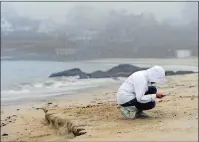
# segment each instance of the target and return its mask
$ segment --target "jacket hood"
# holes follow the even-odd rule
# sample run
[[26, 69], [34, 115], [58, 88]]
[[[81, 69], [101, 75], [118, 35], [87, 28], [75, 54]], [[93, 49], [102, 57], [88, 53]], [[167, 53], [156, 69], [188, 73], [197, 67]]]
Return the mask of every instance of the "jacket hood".
[[158, 66], [155, 66], [146, 70], [147, 71], [147, 75], [150, 83], [151, 82], [159, 83], [163, 84], [165, 80], [165, 71], [162, 67]]

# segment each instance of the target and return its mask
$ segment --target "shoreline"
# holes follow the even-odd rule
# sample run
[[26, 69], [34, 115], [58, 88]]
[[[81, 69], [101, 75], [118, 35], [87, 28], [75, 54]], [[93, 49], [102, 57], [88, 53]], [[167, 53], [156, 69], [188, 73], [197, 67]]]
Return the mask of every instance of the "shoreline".
[[[97, 59], [81, 60], [67, 60], [69, 61], [63, 60], [44, 60], [28, 59], [30, 60], [26, 59], [25, 60], [23, 59], [1, 59], [1, 61], [31, 61], [35, 62], [33, 61], [49, 62], [114, 62], [123, 61], [127, 63], [130, 61], [142, 61], [140, 62], [144, 61], [145, 63], [148, 62], [158, 61], [161, 62], [161, 61], [168, 62], [168, 65], [173, 65], [171, 64], [175, 65], [174, 62], [170, 62], [173, 61], [186, 61], [184, 62], [178, 62], [179, 65], [187, 65], [189, 64], [190, 66], [190, 62], [195, 62], [194, 65], [197, 65], [198, 59], [198, 57], [191, 57], [187, 58], [101, 58]], [[185, 63], [187, 64], [184, 64]]]
[[[127, 77], [118, 77], [120, 78], [124, 78], [120, 80], [117, 80], [117, 79], [113, 82], [109, 82], [109, 84], [105, 83], [101, 84], [102, 85], [98, 84], [98, 86], [92, 87], [93, 86], [86, 88], [78, 89], [73, 92], [73, 91], [65, 93], [63, 92], [67, 92], [63, 90], [62, 89], [63, 93], [60, 92], [61, 90], [58, 92], [54, 92], [53, 95], [43, 96], [38, 96], [38, 93], [34, 98], [34, 94], [26, 93], [27, 97], [19, 98], [17, 101], [16, 99], [14, 100], [8, 101], [10, 100], [3, 101], [2, 99], [1, 106], [5, 106], [20, 105], [26, 103], [24, 104], [31, 103], [35, 103], [39, 102], [41, 103], [46, 101], [47, 100], [46, 98], [51, 101], [55, 100], [56, 98], [67, 97], [65, 98], [70, 97], [74, 95], [74, 96], [80, 94], [82, 92], [86, 92], [88, 93], [93, 91], [94, 90], [98, 90], [104, 88], [106, 88], [106, 85], [113, 86], [120, 84], [124, 81], [122, 80]], [[111, 78], [92, 78], [95, 79], [113, 79], [113, 77]], [[182, 75], [180, 74], [176, 74], [174, 75], [169, 75], [166, 77], [171, 76], [177, 76]], [[196, 74], [199, 72], [195, 72], [195, 73], [182, 74], [183, 75]], [[30, 98], [29, 96], [30, 94]]]
[[79, 90], [78, 90], [75, 92], [67, 93], [69, 94], [62, 93], [58, 95], [58, 94], [54, 96], [43, 97], [42, 99], [38, 98], [34, 99], [24, 98], [24, 99], [19, 101], [15, 100], [14, 102], [8, 102], [9, 104], [6, 103], [2, 105], [1, 103], [1, 107], [5, 107], [20, 106], [24, 104], [25, 104], [25, 105], [30, 103], [33, 104], [43, 103], [50, 102], [58, 100], [62, 101], [60, 100], [65, 99], [73, 99], [77, 97], [81, 97], [83, 95], [88, 97], [87, 93], [89, 94], [90, 92], [94, 92], [96, 90], [98, 91], [109, 88], [110, 86], [112, 87], [117, 86], [119, 86], [117, 85], [121, 83], [121, 81], [117, 82], [113, 82], [109, 84], [109, 87], [106, 86], [106, 84], [100, 86], [87, 88]]
[[[120, 84], [111, 84], [101, 88], [95, 89], [91, 91], [81, 92], [69, 97], [64, 96], [57, 98], [51, 102], [45, 102], [18, 106], [2, 107], [1, 109], [2, 121], [5, 126], [1, 126], [1, 136], [2, 134], [1, 141], [53, 141], [51, 140], [60, 141], [64, 140], [67, 141], [110, 141], [114, 140], [119, 141], [160, 141], [163, 139], [167, 139], [167, 141], [198, 141], [198, 116], [198, 73], [196, 74], [169, 76], [167, 84], [163, 85], [157, 85], [159, 91], [168, 94], [163, 100], [156, 99], [156, 108], [145, 112], [153, 116], [153, 119], [147, 119], [125, 120], [120, 113], [118, 106], [115, 101], [115, 94]], [[43, 110], [35, 110], [39, 107], [44, 107], [51, 111], [55, 111], [58, 118], [62, 118], [63, 117], [70, 120], [75, 124], [84, 128], [87, 133], [72, 139], [66, 139], [65, 135], [61, 136], [58, 129], [55, 129], [43, 123], [45, 118]]]
[[[97, 85], [99, 86], [91, 87], [93, 86], [86, 88], [78, 89], [73, 92], [73, 91], [65, 93], [63, 93], [67, 90], [62, 90], [63, 92], [62, 94], [59, 90], [59, 92], [54, 92], [53, 95], [43, 96], [38, 96], [38, 93], [34, 98], [34, 94], [27, 94], [26, 93], [27, 97], [19, 98], [17, 101], [16, 99], [14, 100], [8, 101], [10, 100], [3, 101], [2, 99], [1, 106], [7, 106], [20, 105], [26, 103], [24, 104], [31, 103], [35, 103], [39, 102], [41, 103], [46, 101], [47, 100], [53, 101], [54, 100], [58, 98], [66, 97], [70, 98], [71, 96], [81, 94], [81, 92], [85, 92], [88, 93], [93, 91], [94, 90], [98, 90], [104, 88], [105, 90], [106, 86], [106, 85], [113, 86], [117, 85], [122, 83], [125, 78], [126, 77], [120, 77], [124, 79], [122, 79], [116, 80], [112, 82], [100, 84]], [[181, 76], [177, 74], [175, 75], [169, 75], [166, 77], [173, 76]], [[194, 72], [196, 73], [190, 73], [190, 76], [192, 74], [198, 74], [198, 72]], [[112, 78], [102, 78], [103, 79], [114, 79]], [[189, 75], [189, 74], [183, 74], [185, 75]], [[97, 79], [101, 79], [101, 78], [97, 78]], [[32, 95], [29, 97], [27, 96]]]

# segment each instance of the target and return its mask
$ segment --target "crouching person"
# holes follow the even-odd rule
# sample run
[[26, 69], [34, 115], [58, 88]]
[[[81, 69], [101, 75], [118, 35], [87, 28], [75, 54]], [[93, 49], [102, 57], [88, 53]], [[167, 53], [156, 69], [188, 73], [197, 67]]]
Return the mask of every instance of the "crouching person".
[[157, 83], [164, 83], [165, 77], [165, 72], [163, 68], [159, 66], [155, 66], [151, 68], [149, 68], [149, 69], [136, 72], [129, 76], [123, 83], [118, 90], [116, 97], [117, 97], [117, 102], [121, 107], [120, 109], [123, 116], [128, 119], [141, 118], [146, 118], [151, 117], [142, 111], [146, 110], [154, 109], [155, 105], [155, 99], [164, 97], [165, 95], [157, 92], [157, 88], [154, 86], [152, 86], [152, 84]]

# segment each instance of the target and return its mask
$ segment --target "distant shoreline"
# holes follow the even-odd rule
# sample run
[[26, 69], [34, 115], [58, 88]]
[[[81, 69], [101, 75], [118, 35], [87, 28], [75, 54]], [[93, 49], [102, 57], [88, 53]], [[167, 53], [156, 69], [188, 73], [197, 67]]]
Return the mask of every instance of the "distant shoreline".
[[193, 60], [198, 61], [198, 57], [181, 58], [103, 58], [89, 59], [73, 60], [69, 60], [53, 59], [37, 59], [39, 58], [31, 59], [26, 59], [20, 58], [16, 59], [15, 57], [9, 56], [2, 56], [1, 59], [3, 61], [45, 61], [60, 62], [74, 62], [83, 61], [94, 62], [99, 61], [97, 62], [102, 61], [112, 61], [117, 60], [115, 61], [121, 60], [125, 61], [132, 60], [145, 60], [149, 61], [150, 59], [150, 61], [155, 60], [174, 60], [178, 61], [178, 60], [180, 61], [181, 60], [185, 61], [183, 60], [187, 61], [185, 60]]

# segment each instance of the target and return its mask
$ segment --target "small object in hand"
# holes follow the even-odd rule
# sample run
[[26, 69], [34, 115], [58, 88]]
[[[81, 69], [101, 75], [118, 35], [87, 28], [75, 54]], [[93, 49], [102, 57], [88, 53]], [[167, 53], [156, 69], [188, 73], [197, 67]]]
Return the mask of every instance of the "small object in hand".
[[166, 96], [167, 95], [165, 95], [161, 93], [158, 93], [156, 94], [157, 98], [162, 98]]

